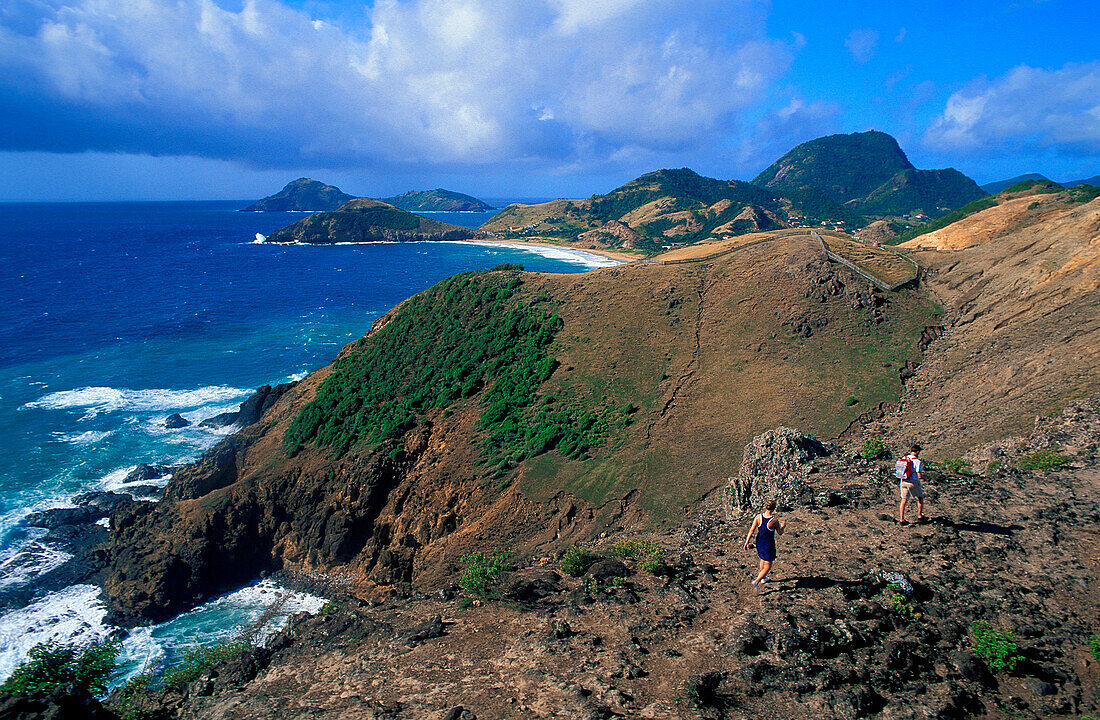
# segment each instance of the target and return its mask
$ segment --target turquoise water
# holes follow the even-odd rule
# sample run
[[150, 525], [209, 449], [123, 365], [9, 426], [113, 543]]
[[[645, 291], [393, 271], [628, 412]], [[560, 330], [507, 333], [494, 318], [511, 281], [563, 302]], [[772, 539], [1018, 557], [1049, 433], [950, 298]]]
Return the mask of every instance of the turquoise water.
[[[584, 253], [451, 243], [377, 244], [350, 246], [275, 246], [253, 240], [300, 218], [302, 213], [239, 213], [242, 202], [0, 204], [0, 444], [0, 588], [19, 586], [66, 559], [64, 554], [39, 541], [44, 532], [26, 526], [24, 519], [33, 510], [67, 505], [73, 495], [93, 489], [125, 490], [121, 480], [140, 462], [173, 464], [192, 460], [226, 433], [197, 428], [198, 420], [235, 408], [259, 385], [286, 382], [328, 363], [344, 344], [362, 335], [375, 319], [405, 298], [454, 273], [510, 262], [538, 271], [577, 272], [613, 263]], [[46, 640], [83, 641], [120, 632], [104, 624], [95, 587], [75, 586], [0, 614], [0, 677], [6, 676], [31, 645]], [[217, 627], [232, 633], [285, 591], [266, 586], [251, 588], [163, 626], [141, 631], [126, 641], [132, 665], [168, 653]], [[173, 412], [197, 424], [169, 432], [162, 425]], [[314, 610], [318, 600], [295, 595], [287, 607]], [[464, 212], [446, 220], [476, 226], [486, 217]]]

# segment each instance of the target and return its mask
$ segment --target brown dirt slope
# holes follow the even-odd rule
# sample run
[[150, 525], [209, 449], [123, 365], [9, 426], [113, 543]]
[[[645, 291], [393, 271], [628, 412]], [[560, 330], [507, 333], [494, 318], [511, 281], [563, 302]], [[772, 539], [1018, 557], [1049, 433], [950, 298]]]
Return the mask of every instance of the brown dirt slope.
[[946, 308], [949, 320], [947, 334], [932, 346], [922, 367], [908, 384], [901, 411], [887, 426], [899, 437], [922, 438], [942, 453], [959, 455], [974, 444], [1027, 429], [1036, 415], [1054, 411], [1071, 399], [1100, 390], [1100, 199], [1084, 204], [1049, 203], [1033, 209], [1034, 196], [1006, 202], [939, 231], [916, 239], [907, 245], [921, 247], [910, 256], [929, 270], [924, 284]]

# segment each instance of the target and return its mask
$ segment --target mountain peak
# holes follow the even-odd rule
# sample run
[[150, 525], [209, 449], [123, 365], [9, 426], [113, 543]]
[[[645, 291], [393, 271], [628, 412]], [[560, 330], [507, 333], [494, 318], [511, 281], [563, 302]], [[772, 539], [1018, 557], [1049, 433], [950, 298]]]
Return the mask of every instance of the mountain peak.
[[355, 197], [344, 193], [338, 188], [310, 178], [303, 177], [292, 181], [275, 194], [264, 198], [245, 209], [247, 211], [285, 212], [290, 211], [333, 211]]

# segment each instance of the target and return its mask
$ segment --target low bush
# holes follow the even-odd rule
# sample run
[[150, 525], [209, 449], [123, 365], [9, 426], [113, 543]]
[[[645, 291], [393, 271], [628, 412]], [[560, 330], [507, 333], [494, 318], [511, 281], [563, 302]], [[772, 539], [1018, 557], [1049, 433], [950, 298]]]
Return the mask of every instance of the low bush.
[[852, 406], [858, 404], [858, 399], [854, 396], [850, 396], [846, 399], [845, 404], [847, 406]]
[[1070, 462], [1070, 457], [1062, 454], [1055, 448], [1043, 448], [1022, 457], [1015, 464], [1016, 469], [1022, 471], [1050, 470], [1066, 464]]
[[480, 596], [486, 596], [503, 571], [509, 568], [507, 562], [511, 552], [504, 550], [499, 550], [489, 554], [479, 551], [468, 553], [460, 557], [463, 570], [459, 580], [459, 585], [470, 594]]
[[46, 644], [39, 644], [29, 650], [27, 659], [16, 668], [10, 677], [0, 685], [0, 692], [14, 694], [49, 691], [61, 685], [72, 684], [90, 693], [101, 694], [106, 691], [106, 683], [115, 666], [115, 661], [121, 646], [118, 641], [84, 646], [72, 645], [62, 645], [51, 647]]
[[911, 622], [916, 622], [922, 619], [922, 615], [908, 599], [905, 594], [899, 591], [895, 586], [892, 585], [887, 588], [892, 591], [891, 598], [891, 608], [905, 619]]
[[1088, 642], [1089, 648], [1092, 655], [1095, 660], [1100, 664], [1100, 636], [1094, 633], [1089, 635]]
[[578, 577], [582, 575], [597, 557], [597, 556], [585, 548], [578, 546], [571, 546], [564, 554], [560, 562], [560, 567], [562, 571], [571, 576]]
[[231, 638], [210, 646], [194, 645], [184, 650], [181, 660], [177, 663], [167, 667], [159, 677], [159, 684], [161, 688], [180, 691], [218, 663], [232, 659], [251, 648], [250, 643], [238, 638]]
[[982, 621], [976, 621], [971, 624], [972, 642], [975, 655], [985, 660], [991, 669], [1012, 671], [1015, 667], [1024, 657], [1020, 654], [1012, 631], [1008, 629], [997, 629]]
[[662, 549], [654, 543], [643, 539], [633, 538], [618, 541], [607, 550], [607, 555], [638, 560], [638, 568], [649, 573], [656, 573], [664, 566]]
[[943, 461], [943, 468], [952, 474], [968, 477], [972, 477], [976, 475], [967, 462], [960, 458], [949, 458]]
[[868, 460], [872, 460], [888, 456], [889, 452], [889, 448], [882, 437], [868, 439], [859, 451], [859, 455], [863, 458]]

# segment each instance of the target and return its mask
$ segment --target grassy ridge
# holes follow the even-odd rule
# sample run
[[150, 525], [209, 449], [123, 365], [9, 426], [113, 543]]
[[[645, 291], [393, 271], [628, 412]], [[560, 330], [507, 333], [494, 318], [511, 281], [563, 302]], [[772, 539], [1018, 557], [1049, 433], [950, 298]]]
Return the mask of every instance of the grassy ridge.
[[564, 455], [578, 457], [600, 444], [615, 421], [607, 408], [537, 398], [537, 391], [557, 366], [546, 350], [563, 323], [555, 313], [514, 301], [513, 296], [523, 282], [517, 266], [501, 266], [491, 271], [464, 273], [448, 279], [407, 301], [391, 322], [370, 337], [359, 340], [353, 352], [340, 359], [313, 399], [294, 419], [283, 440], [292, 456], [309, 443], [333, 449], [340, 456], [357, 444], [379, 445], [396, 441], [425, 414], [482, 392], [482, 459], [498, 473], [528, 457], [556, 448]]

